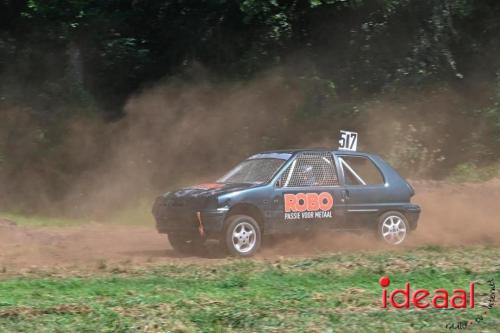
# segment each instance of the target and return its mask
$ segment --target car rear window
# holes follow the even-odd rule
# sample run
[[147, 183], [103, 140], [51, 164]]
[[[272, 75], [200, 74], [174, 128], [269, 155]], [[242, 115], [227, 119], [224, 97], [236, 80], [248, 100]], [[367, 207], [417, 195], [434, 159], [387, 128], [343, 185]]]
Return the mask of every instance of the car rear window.
[[339, 156], [339, 160], [342, 168], [344, 172], [344, 176], [346, 185], [370, 185], [383, 184], [384, 180], [383, 176], [379, 170], [370, 159], [362, 156], [345, 156]]

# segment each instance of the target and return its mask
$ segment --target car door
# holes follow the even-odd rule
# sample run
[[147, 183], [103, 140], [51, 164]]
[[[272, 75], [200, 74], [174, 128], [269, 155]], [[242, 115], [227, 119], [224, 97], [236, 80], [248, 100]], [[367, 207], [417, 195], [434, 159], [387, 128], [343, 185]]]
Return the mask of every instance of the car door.
[[346, 211], [345, 228], [358, 228], [370, 226], [370, 224], [377, 223], [377, 219], [386, 200], [387, 200], [388, 188], [385, 184], [385, 180], [381, 171], [368, 156], [349, 154], [337, 154], [336, 153], [343, 185], [345, 186], [345, 199]]
[[342, 199], [342, 188], [339, 183], [336, 163], [331, 152], [303, 152], [298, 154], [281, 174], [279, 179], [275, 184], [273, 200], [275, 216], [275, 230], [285, 232], [295, 232], [324, 227], [330, 228], [343, 225], [345, 217], [345, 205]]

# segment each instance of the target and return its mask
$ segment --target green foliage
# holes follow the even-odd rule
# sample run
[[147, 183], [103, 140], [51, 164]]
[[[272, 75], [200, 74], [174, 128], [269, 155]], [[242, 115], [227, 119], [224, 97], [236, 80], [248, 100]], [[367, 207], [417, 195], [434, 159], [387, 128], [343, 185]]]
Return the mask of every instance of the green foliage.
[[416, 178], [428, 176], [429, 171], [434, 169], [441, 164], [445, 158], [442, 151], [438, 147], [432, 148], [427, 146], [417, 132], [425, 132], [425, 129], [421, 128], [418, 130], [414, 125], [410, 124], [404, 127], [399, 124], [395, 123], [392, 129], [394, 133], [393, 142], [390, 151], [386, 154], [388, 161], [397, 169], [403, 171], [411, 176]]
[[326, 79], [315, 75], [303, 76], [298, 79], [297, 82], [300, 87], [300, 91], [304, 94], [304, 99], [302, 104], [298, 111], [300, 118], [308, 118], [320, 116], [326, 114], [331, 113], [331, 107], [337, 102], [337, 95], [335, 83], [331, 80]]
[[[354, 98], [377, 92], [408, 86], [420, 86], [436, 80], [451, 81], [466, 78], [473, 72], [486, 72], [500, 65], [493, 55], [500, 45], [494, 41], [500, 25], [496, 19], [499, 7], [495, 1], [479, 2], [468, 0], [457, 0], [444, 2], [407, 0], [363, 1], [328, 0], [292, 1], [247, 0], [238, 2], [216, 1], [194, 3], [183, 1], [161, 2], [134, 2], [118, 1], [104, 2], [79, 0], [50, 2], [30, 0], [11, 14], [6, 36], [0, 39], [10, 51], [2, 61], [21, 63], [26, 66], [35, 59], [42, 80], [49, 76], [42, 68], [51, 64], [37, 61], [44, 58], [49, 51], [64, 64], [66, 48], [72, 44], [79, 48], [87, 77], [85, 87], [105, 106], [121, 106], [122, 100], [143, 83], [174, 73], [191, 62], [198, 61], [219, 75], [230, 77], [247, 77], [270, 66], [287, 64], [291, 61], [297, 63], [298, 76], [317, 76], [336, 83], [338, 95], [343, 98]], [[486, 54], [488, 66], [478, 60]], [[302, 62], [311, 64], [302, 69]], [[29, 58], [19, 57], [24, 52]], [[25, 29], [14, 29], [20, 25]], [[6, 3], [7, 8], [15, 5]]]
[[491, 165], [487, 166], [479, 167], [473, 163], [462, 163], [458, 165], [453, 169], [451, 171], [448, 179], [454, 182], [460, 183], [469, 182], [480, 182], [489, 180], [495, 177], [500, 176], [500, 165], [496, 164]]
[[500, 144], [500, 72], [496, 72], [496, 80], [495, 93], [493, 99], [493, 103], [490, 107], [483, 111], [486, 119], [488, 121], [492, 124], [493, 137], [495, 138], [496, 144]]
[[[368, 137], [390, 136], [389, 145], [367, 145], [387, 156], [401, 171], [414, 177], [444, 177], [457, 165], [468, 162], [480, 166], [498, 161], [500, 142], [500, 40], [500, 2], [464, 0], [435, 1], [429, 0], [322, 0], [162, 1], [8, 0], [0, 3], [0, 181], [8, 197], [0, 201], [4, 209], [30, 208], [35, 211], [61, 199], [82, 176], [90, 173], [111, 154], [101, 142], [110, 142], [112, 125], [108, 123], [94, 131], [72, 134], [74, 119], [103, 119], [114, 122], [124, 116], [124, 104], [131, 95], [157, 82], [179, 77], [188, 82], [200, 81], [189, 69], [202, 67], [209, 81], [224, 82], [231, 81], [243, 86], [266, 70], [275, 69], [284, 77], [282, 85], [298, 97], [291, 117], [286, 119], [286, 128], [275, 122], [248, 139], [244, 152], [323, 142], [335, 146], [337, 130], [342, 126], [368, 132], [374, 127], [379, 132]], [[383, 107], [378, 108], [378, 115], [366, 119], [367, 110], [383, 99], [402, 104], [415, 103], [424, 106], [396, 108], [388, 117]], [[64, 142], [84, 144], [71, 136], [92, 137], [97, 144], [82, 150], [81, 155], [72, 160]], [[34, 193], [30, 180], [33, 174], [46, 194]], [[278, 97], [269, 99], [273, 110], [280, 110], [285, 102]], [[437, 127], [442, 136], [432, 142], [429, 138]], [[268, 111], [269, 119], [281, 117], [279, 112]], [[405, 101], [400, 97], [409, 91], [416, 93]], [[438, 98], [448, 94], [455, 96], [442, 103]], [[436, 103], [425, 103], [431, 94]], [[35, 206], [30, 203], [40, 198], [42, 202]], [[200, 161], [193, 160], [191, 164], [200, 167]], [[239, 145], [234, 151], [243, 152]]]

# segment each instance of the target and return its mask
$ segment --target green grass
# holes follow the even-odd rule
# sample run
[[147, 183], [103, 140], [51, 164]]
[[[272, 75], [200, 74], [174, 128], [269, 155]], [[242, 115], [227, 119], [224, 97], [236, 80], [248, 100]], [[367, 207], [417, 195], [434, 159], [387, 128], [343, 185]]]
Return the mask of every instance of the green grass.
[[[39, 276], [8, 278], [0, 281], [0, 332], [235, 332], [312, 332], [383, 331], [400, 332], [427, 331], [443, 332], [446, 322], [472, 319], [485, 309], [479, 306], [472, 310], [400, 310], [380, 308], [381, 290], [377, 281], [382, 274], [390, 275], [392, 283], [389, 289], [401, 287], [409, 280], [414, 288], [449, 289], [466, 287], [471, 280], [483, 282], [490, 278], [500, 281], [498, 248], [479, 247], [442, 250], [425, 248], [403, 252], [365, 253], [346, 255], [337, 254], [304, 259], [269, 262], [246, 260], [230, 260], [224, 264], [210, 266], [187, 264], [169, 265], [146, 268], [126, 268], [118, 271], [112, 267], [92, 277], [69, 276], [65, 277]], [[495, 332], [500, 325], [499, 307], [494, 307], [477, 326], [484, 332]], [[478, 301], [482, 300], [488, 291], [485, 284], [479, 284], [476, 290]]]
[[[106, 224], [141, 225], [153, 224], [153, 217], [151, 213], [152, 201], [153, 200], [143, 199], [135, 203], [126, 206], [104, 217], [103, 220]], [[81, 218], [69, 218], [39, 215], [30, 215], [22, 213], [10, 212], [0, 212], [0, 219], [7, 219], [15, 222], [19, 225], [32, 226], [49, 226], [59, 227], [80, 225], [89, 222], [89, 219]], [[101, 222], [98, 220], [94, 222]]]
[[19, 225], [34, 226], [55, 226], [59, 227], [64, 226], [78, 225], [86, 222], [88, 222], [82, 219], [75, 219], [56, 217], [47, 216], [27, 215], [19, 213], [5, 212], [0, 212], [0, 219], [7, 219], [13, 221]]

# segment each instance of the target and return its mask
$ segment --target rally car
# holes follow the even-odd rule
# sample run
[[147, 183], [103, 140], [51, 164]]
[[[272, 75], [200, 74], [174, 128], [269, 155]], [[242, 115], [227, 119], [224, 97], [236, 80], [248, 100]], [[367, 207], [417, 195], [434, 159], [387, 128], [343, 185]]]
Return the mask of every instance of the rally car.
[[404, 242], [410, 231], [416, 228], [420, 210], [418, 205], [411, 203], [411, 197], [415, 194], [414, 190], [390, 165], [377, 155], [364, 152], [322, 149], [301, 149], [303, 150], [271, 151], [256, 154], [243, 161], [216, 182], [197, 185], [166, 193], [156, 199], [153, 208], [157, 230], [161, 233], [166, 233], [173, 248], [184, 253], [200, 247], [207, 239], [218, 239], [232, 255], [244, 257], [253, 255], [258, 250], [265, 235], [301, 233], [317, 229], [331, 230], [346, 229], [353, 230], [366, 228], [375, 231], [381, 240], [394, 245]]

